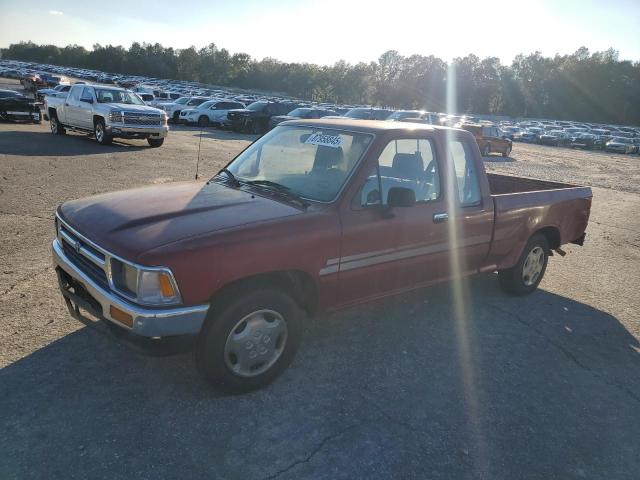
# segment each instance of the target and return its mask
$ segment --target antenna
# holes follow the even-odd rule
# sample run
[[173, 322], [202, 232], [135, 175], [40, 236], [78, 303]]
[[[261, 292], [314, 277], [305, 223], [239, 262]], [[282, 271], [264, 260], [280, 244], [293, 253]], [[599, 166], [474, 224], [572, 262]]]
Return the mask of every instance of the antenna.
[[196, 166], [195, 180], [199, 180], [199, 167], [200, 155], [201, 147], [202, 135], [203, 131], [201, 126], [198, 147], [197, 161]]

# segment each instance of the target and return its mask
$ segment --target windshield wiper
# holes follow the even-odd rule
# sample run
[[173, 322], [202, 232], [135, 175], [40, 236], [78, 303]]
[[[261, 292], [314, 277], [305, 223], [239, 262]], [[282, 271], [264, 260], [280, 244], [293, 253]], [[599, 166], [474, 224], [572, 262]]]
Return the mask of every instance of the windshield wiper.
[[260, 186], [265, 187], [269, 189], [277, 191], [284, 194], [300, 203], [304, 208], [308, 207], [309, 203], [303, 198], [298, 194], [293, 191], [288, 187], [279, 183], [268, 180], [255, 180], [251, 181], [246, 181], [247, 184]]
[[222, 173], [226, 174], [227, 178], [229, 179], [233, 186], [237, 187], [241, 187], [241, 182], [237, 179], [233, 173], [225, 167], [225, 168], [221, 169], [216, 176], [220, 175]]

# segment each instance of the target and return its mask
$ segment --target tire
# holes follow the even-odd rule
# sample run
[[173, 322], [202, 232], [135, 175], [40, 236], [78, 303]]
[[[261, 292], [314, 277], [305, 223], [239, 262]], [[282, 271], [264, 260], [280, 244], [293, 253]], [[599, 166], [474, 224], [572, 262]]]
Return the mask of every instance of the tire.
[[488, 144], [486, 144], [483, 149], [482, 152], [482, 156], [489, 156], [490, 154], [490, 145]]
[[203, 115], [199, 117], [198, 122], [198, 126], [203, 127], [208, 127], [209, 125], [209, 119], [207, 116]]
[[510, 154], [512, 150], [512, 146], [510, 144], [502, 154], [503, 157], [509, 157]]
[[[512, 295], [516, 295], [520, 296], [529, 294], [536, 290], [545, 273], [548, 261], [549, 253], [549, 245], [545, 236], [541, 234], [535, 234], [529, 240], [526, 245], [520, 258], [515, 266], [509, 269], [501, 270], [497, 273], [500, 285], [504, 291]], [[537, 257], [537, 267], [533, 263]]]
[[[216, 387], [232, 393], [244, 393], [265, 387], [277, 378], [291, 363], [300, 344], [304, 313], [292, 297], [278, 289], [257, 287], [240, 292], [212, 306], [198, 339], [194, 353], [197, 367], [204, 378]], [[233, 351], [240, 346], [244, 355], [238, 355]], [[260, 341], [264, 341], [265, 345], [251, 340], [256, 338]], [[276, 334], [268, 335], [269, 328]], [[251, 348], [248, 353], [244, 348]], [[262, 353], [261, 347], [267, 351]]]
[[249, 126], [249, 132], [253, 134], [259, 134], [263, 133], [263, 128], [260, 121], [256, 120], [252, 120]]
[[111, 144], [112, 140], [111, 136], [107, 134], [105, 124], [103, 119], [99, 119], [94, 122], [94, 136], [97, 142], [101, 145], [107, 145]]
[[64, 127], [59, 121], [56, 114], [54, 112], [50, 117], [50, 128], [53, 135], [63, 135], [67, 132], [66, 131]]
[[148, 138], [147, 140], [151, 148], [157, 148], [163, 145], [164, 141], [164, 138], [157, 138], [159, 139], [153, 138]]
[[173, 113], [172, 118], [172, 122], [177, 124], [178, 122], [179, 124], [179, 117], [180, 113], [181, 112], [177, 111]]

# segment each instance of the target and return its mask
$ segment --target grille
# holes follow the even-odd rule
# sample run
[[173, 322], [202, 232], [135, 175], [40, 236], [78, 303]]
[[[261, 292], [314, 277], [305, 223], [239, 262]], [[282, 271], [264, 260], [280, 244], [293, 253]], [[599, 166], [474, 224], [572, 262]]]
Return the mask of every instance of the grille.
[[93, 256], [104, 264], [106, 259], [104, 254], [63, 226], [65, 225], [60, 225], [60, 238], [62, 247], [65, 254], [78, 268], [103, 287], [108, 288], [108, 280], [103, 266], [97, 263], [89, 258], [80, 251], [83, 250]]
[[128, 125], [158, 126], [161, 126], [162, 122], [162, 116], [157, 114], [140, 113], [130, 112], [124, 112], [124, 123]]

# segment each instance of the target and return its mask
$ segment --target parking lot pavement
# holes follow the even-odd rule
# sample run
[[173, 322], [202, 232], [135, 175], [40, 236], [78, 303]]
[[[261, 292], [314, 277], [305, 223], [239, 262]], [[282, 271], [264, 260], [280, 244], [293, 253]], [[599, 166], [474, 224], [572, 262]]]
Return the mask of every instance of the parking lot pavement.
[[[509, 161], [487, 159], [487, 169], [515, 174], [534, 172], [560, 180], [594, 184], [594, 204], [585, 247], [568, 246], [566, 257], [553, 256], [540, 290], [525, 298], [505, 297], [492, 273], [464, 282], [466, 317], [456, 320], [449, 285], [441, 286], [310, 321], [302, 347], [291, 368], [269, 388], [244, 396], [221, 395], [198, 378], [190, 354], [158, 358], [142, 355], [71, 319], [57, 290], [49, 254], [54, 206], [68, 199], [121, 188], [193, 178], [200, 134], [196, 129], [176, 129], [160, 150], [132, 141], [102, 147], [79, 135], [52, 137], [45, 125], [1, 124], [0, 129], [0, 368], [0, 479], [56, 478], [243, 479], [435, 478], [636, 479], [640, 466], [640, 297], [638, 293], [640, 256], [640, 195], [621, 177], [638, 178], [640, 168], [625, 157], [591, 154], [517, 144]], [[247, 144], [247, 137], [211, 130], [202, 136], [200, 169], [205, 179]]]

